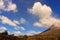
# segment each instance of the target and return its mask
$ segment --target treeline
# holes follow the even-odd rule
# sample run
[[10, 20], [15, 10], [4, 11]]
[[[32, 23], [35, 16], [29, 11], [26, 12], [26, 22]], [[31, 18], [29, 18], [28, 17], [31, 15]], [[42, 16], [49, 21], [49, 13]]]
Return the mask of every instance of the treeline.
[[28, 35], [27, 37], [27, 35], [21, 36], [14, 36], [14, 34], [8, 35], [8, 32], [6, 31], [2, 33], [0, 33], [0, 40], [27, 40]]

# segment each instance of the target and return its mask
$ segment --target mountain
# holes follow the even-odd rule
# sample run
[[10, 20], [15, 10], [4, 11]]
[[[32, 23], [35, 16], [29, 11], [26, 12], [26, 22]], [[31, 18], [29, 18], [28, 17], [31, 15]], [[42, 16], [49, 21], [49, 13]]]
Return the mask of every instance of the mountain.
[[36, 40], [34, 39], [39, 40], [60, 40], [60, 27], [54, 25], [53, 24], [50, 28], [39, 34], [35, 35], [30, 38], [34, 38], [32, 39]]
[[59, 36], [60, 34], [60, 27], [59, 27], [52, 25], [50, 28], [40, 34], [41, 35], [42, 35], [45, 36], [43, 35], [50, 36]]
[[27, 35], [24, 36], [20, 36], [8, 35], [7, 31], [6, 31], [2, 33], [0, 33], [0, 40], [60, 40], [60, 27], [58, 26], [52, 25], [52, 26], [43, 32], [42, 33], [31, 36], [27, 36]]

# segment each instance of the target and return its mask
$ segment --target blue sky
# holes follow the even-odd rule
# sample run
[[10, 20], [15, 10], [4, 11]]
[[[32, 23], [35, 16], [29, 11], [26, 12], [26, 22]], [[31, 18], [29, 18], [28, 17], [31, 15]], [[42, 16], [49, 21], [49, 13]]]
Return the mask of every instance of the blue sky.
[[[11, 34], [11, 33], [14, 33], [16, 36], [18, 33], [19, 35], [24, 35], [24, 34], [31, 35], [36, 33], [39, 33], [45, 31], [46, 29], [49, 28], [49, 26], [51, 26], [52, 25], [52, 23], [54, 23], [54, 22], [59, 22], [59, 19], [60, 19], [60, 11], [59, 10], [60, 10], [60, 0], [0, 0], [0, 26], [1, 28], [0, 28], [0, 31], [4, 31], [4, 30], [7, 30]], [[46, 19], [44, 19], [45, 14], [46, 16], [49, 16], [48, 19], [47, 19], [47, 17], [46, 17]], [[41, 8], [39, 8], [41, 6], [43, 8], [43, 10], [41, 10]], [[53, 20], [56, 20], [54, 22], [52, 22]], [[35, 6], [38, 8], [35, 8]], [[37, 7], [36, 5], [38, 5]], [[34, 9], [36, 9], [35, 11]], [[51, 21], [51, 23], [49, 21]], [[41, 24], [40, 22], [42, 22]], [[40, 9], [40, 10], [37, 9]], [[35, 5], [35, 4], [37, 4]], [[40, 6], [38, 7], [38, 6]], [[47, 7], [45, 8], [45, 7]], [[47, 9], [45, 10], [45, 9]], [[43, 11], [41, 12], [41, 11]], [[49, 13], [51, 13], [49, 14]], [[41, 16], [41, 15], [43, 15]], [[50, 15], [52, 15], [50, 16]], [[42, 20], [44, 20], [42, 21]], [[48, 20], [50, 20], [48, 21]], [[40, 4], [41, 4], [41, 5]], [[44, 5], [45, 5], [45, 6]], [[34, 11], [33, 10], [34, 10]], [[38, 10], [38, 11], [37, 10]], [[40, 11], [41, 10], [41, 11]], [[47, 10], [47, 11], [46, 11]], [[40, 12], [39, 11], [40, 11]], [[43, 12], [44, 12], [44, 13]], [[52, 20], [51, 20], [52, 19]], [[40, 20], [40, 21], [39, 20]], [[46, 20], [47, 20], [47, 21]], [[46, 22], [45, 21], [46, 21]], [[47, 22], [47, 23], [46, 22]], [[49, 23], [48, 23], [49, 22]], [[40, 26], [41, 25], [41, 26]], [[43, 25], [43, 26], [42, 26]]]

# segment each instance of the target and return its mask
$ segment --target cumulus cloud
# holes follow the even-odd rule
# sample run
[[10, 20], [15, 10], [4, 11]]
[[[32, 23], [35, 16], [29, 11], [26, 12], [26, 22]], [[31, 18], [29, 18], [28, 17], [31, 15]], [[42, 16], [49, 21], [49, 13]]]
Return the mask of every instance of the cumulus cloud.
[[48, 26], [50, 26], [54, 24], [56, 27], [57, 25], [55, 24], [59, 24], [60, 22], [60, 20], [56, 18], [52, 17], [48, 18], [42, 19], [41, 18], [40, 23], [44, 24]]
[[4, 16], [0, 16], [0, 20], [1, 20], [3, 24], [7, 24], [14, 27], [15, 29], [24, 30], [26, 29], [17, 25], [17, 24], [21, 24], [19, 22], [15, 20], [13, 21], [9, 19], [9, 18]]
[[10, 10], [14, 11], [18, 11], [16, 9], [16, 4], [14, 4], [11, 2], [10, 2], [6, 10], [7, 11], [12, 11]]
[[50, 18], [40, 19], [39, 22], [36, 22], [32, 25], [40, 27], [46, 26], [47, 28], [49, 26], [50, 27], [52, 25], [59, 27], [60, 25], [60, 19], [57, 19], [52, 17]]
[[0, 26], [0, 32], [3, 32], [7, 30], [7, 28], [2, 26], [1, 28]]
[[44, 4], [43, 6], [40, 2], [35, 2], [37, 3], [34, 3], [33, 7], [30, 9], [28, 9], [29, 12], [35, 15], [37, 15], [41, 18], [48, 17], [51, 15], [52, 11], [50, 7]]
[[39, 17], [39, 21], [34, 23], [33, 25], [36, 26], [41, 27], [46, 26], [46, 27], [50, 26], [54, 24], [56, 26], [60, 26], [59, 23], [60, 25], [60, 19], [58, 19], [52, 16], [52, 9], [48, 6], [45, 4], [43, 5], [39, 2], [35, 2], [37, 3], [34, 3], [33, 7], [30, 9], [27, 10], [34, 15], [37, 15]]
[[0, 0], [0, 10], [8, 11], [12, 11], [16, 12], [17, 11], [17, 7], [15, 3], [14, 2], [13, 4], [11, 0]]

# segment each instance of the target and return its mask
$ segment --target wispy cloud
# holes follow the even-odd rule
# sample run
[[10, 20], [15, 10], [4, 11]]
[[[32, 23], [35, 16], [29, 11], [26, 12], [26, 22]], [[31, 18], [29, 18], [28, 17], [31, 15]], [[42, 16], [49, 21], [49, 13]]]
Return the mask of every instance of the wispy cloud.
[[60, 19], [58, 19], [52, 16], [53, 11], [52, 10], [50, 7], [45, 4], [43, 5], [39, 2], [35, 2], [32, 8], [27, 10], [34, 15], [37, 15], [39, 17], [39, 21], [34, 23], [33, 25], [39, 27], [43, 27], [43, 26], [47, 27], [52, 25], [55, 24], [53, 25], [58, 26], [59, 25], [60, 27], [59, 23], [60, 25]]

